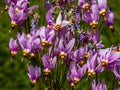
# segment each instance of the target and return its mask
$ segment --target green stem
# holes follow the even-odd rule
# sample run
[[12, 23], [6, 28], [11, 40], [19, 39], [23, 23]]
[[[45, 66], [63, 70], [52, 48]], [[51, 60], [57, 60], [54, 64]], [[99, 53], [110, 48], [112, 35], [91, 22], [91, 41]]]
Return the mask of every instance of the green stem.
[[[53, 88], [57, 89], [58, 80], [57, 82], [58, 74], [58, 62], [57, 60], [56, 67], [56, 76], [55, 87]], [[59, 59], [58, 58], [58, 60], [59, 60]]]
[[114, 88], [115, 86], [115, 76], [113, 76], [113, 78], [112, 89], [112, 90], [116, 89]]
[[60, 89], [64, 83], [66, 79], [66, 74], [67, 66], [67, 62], [64, 69], [64, 75], [63, 73], [62, 80], [60, 85]]
[[106, 75], [107, 82], [108, 90], [110, 90], [110, 87], [109, 83], [108, 79], [109, 81], [108, 71], [106, 70], [105, 69]]
[[96, 73], [96, 78], [95, 76], [96, 84], [97, 86], [98, 82], [98, 73]]

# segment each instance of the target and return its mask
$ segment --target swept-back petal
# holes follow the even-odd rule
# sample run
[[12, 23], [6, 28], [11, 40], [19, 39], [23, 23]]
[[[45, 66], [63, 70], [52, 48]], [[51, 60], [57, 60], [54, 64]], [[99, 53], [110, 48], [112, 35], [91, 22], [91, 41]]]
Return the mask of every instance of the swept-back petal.
[[61, 11], [60, 11], [56, 20], [56, 24], [61, 24], [62, 20], [62, 18]]
[[73, 38], [73, 40], [72, 38], [68, 44], [67, 44], [66, 48], [66, 52], [70, 52], [74, 46], [75, 42], [75, 38]]

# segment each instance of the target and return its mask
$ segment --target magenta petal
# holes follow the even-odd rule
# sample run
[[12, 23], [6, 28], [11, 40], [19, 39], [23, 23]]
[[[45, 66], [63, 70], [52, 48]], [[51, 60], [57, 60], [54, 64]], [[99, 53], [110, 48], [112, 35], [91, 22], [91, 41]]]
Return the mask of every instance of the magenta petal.
[[85, 11], [84, 13], [83, 11], [82, 18], [86, 23], [90, 23], [92, 21], [91, 18], [90, 12]]
[[29, 6], [28, 11], [32, 11], [37, 9], [38, 7], [38, 5], [35, 5], [30, 7]]
[[106, 16], [106, 22], [109, 27], [112, 23], [113, 26], [114, 22], [114, 13], [112, 11], [108, 10], [108, 12]]
[[60, 39], [58, 48], [60, 52], [61, 51], [64, 49], [63, 41], [64, 40]]
[[12, 18], [14, 18], [14, 9], [11, 5], [9, 8], [9, 16]]
[[54, 30], [51, 30], [48, 34], [48, 39], [46, 40], [51, 41], [52, 41], [54, 37], [55, 33]]
[[32, 44], [32, 48], [36, 49], [37, 48], [40, 46], [40, 40], [41, 39], [37, 38], [35, 39], [34, 39]]
[[77, 72], [76, 62], [71, 62], [70, 67], [70, 71], [74, 74], [78, 73]]
[[13, 46], [14, 40], [12, 37], [9, 42], [9, 45], [10, 51], [13, 50]]
[[107, 7], [107, 0], [98, 0], [98, 6], [100, 10], [102, 9], [106, 9]]
[[49, 62], [47, 58], [47, 55], [46, 54], [42, 56], [42, 60], [44, 68], [45, 68], [49, 66]]
[[46, 39], [46, 32], [45, 34], [46, 28], [44, 26], [40, 28], [40, 36], [41, 40]]
[[51, 64], [51, 69], [53, 69], [54, 68], [56, 63], [57, 57], [54, 57]]
[[30, 37], [27, 41], [26, 46], [27, 49], [31, 51], [32, 49], [32, 43], [34, 39], [34, 37]]
[[99, 12], [97, 3], [93, 3], [91, 6], [91, 15], [92, 21], [94, 21], [98, 22], [99, 18]]
[[37, 81], [41, 74], [41, 70], [40, 67], [35, 66], [34, 68], [32, 65], [29, 65], [28, 68], [29, 74], [28, 72], [28, 77], [29, 77], [31, 81]]
[[49, 10], [48, 10], [46, 14], [46, 20], [49, 25], [54, 25], [55, 23], [54, 24], [54, 19], [52, 15], [52, 14], [54, 10], [54, 8], [53, 8]]
[[75, 43], [75, 39], [74, 38], [71, 40], [70, 41], [67, 45], [66, 48], [66, 52], [70, 52], [72, 49]]

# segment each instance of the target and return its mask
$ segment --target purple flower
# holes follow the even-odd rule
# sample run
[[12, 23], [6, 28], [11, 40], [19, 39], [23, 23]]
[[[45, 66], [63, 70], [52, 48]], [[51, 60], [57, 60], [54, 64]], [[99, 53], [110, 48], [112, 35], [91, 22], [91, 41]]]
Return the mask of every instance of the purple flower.
[[91, 4], [91, 8], [89, 9], [92, 11], [87, 12], [89, 11], [84, 11], [82, 15], [82, 19], [87, 23], [91, 25], [90, 26], [93, 28], [96, 28], [97, 25], [99, 20], [99, 11], [98, 6], [96, 0], [92, 0]]
[[99, 13], [100, 15], [105, 16], [106, 14], [107, 4], [107, 0], [98, 0]]
[[41, 27], [39, 31], [39, 35], [41, 40], [41, 44], [42, 46], [51, 45], [53, 42], [55, 33], [54, 30], [50, 30], [50, 29], [43, 26], [44, 27]]
[[98, 23], [99, 19], [99, 13], [98, 6], [96, 0], [93, 0], [91, 7], [91, 19], [92, 19], [90, 23], [91, 27], [95, 28]]
[[103, 70], [98, 63], [97, 59], [98, 55], [97, 53], [95, 54], [93, 54], [92, 50], [90, 53], [90, 56], [87, 61], [88, 73], [88, 77], [89, 77], [97, 73], [102, 71]]
[[57, 56], [53, 57], [53, 58], [46, 54], [44, 54], [42, 58], [43, 65], [44, 67], [44, 71], [47, 76], [55, 66], [57, 58], [55, 57]]
[[62, 30], [62, 28], [68, 25], [69, 23], [70, 25], [70, 21], [62, 20], [62, 16], [61, 11], [60, 11], [56, 20], [56, 22], [53, 21], [53, 18], [51, 14], [53, 11], [54, 10], [50, 9], [47, 14], [46, 17], [46, 19], [47, 21], [50, 26], [48, 26], [56, 31]]
[[25, 13], [23, 9], [19, 10], [20, 11], [15, 10], [15, 7], [11, 6], [9, 8], [9, 15], [11, 19], [11, 28], [14, 28], [16, 26], [18, 25], [16, 24], [23, 25], [23, 21], [27, 19], [28, 15]]
[[83, 67], [81, 67], [77, 64], [75, 63], [77, 62], [71, 62], [69, 71], [67, 73], [67, 78], [69, 81], [71, 86], [73, 86], [79, 82], [82, 77], [83, 77], [85, 73], [87, 68], [85, 64]]
[[114, 28], [114, 13], [111, 11], [109, 9], [106, 15], [106, 24], [112, 31]]
[[99, 56], [100, 54], [98, 61], [99, 59], [100, 64], [102, 67], [106, 67], [108, 69], [113, 69], [117, 61], [118, 62], [120, 58], [120, 53], [113, 52], [113, 49], [112, 51], [113, 48], [111, 48], [106, 50], [102, 50], [99, 52]]
[[16, 5], [10, 5], [9, 8], [9, 15], [11, 19], [11, 27], [13, 28], [17, 25], [23, 26], [24, 22], [28, 17], [28, 16], [33, 10], [37, 9], [38, 6], [37, 5], [30, 7], [28, 7], [29, 1], [25, 0], [19, 0], [14, 4]]
[[34, 67], [31, 65], [28, 66], [28, 72], [29, 70], [28, 76], [30, 80], [33, 84], [37, 82], [41, 74], [41, 70], [40, 67], [36, 66]]
[[105, 81], [103, 79], [100, 83], [100, 80], [97, 85], [95, 80], [93, 80], [92, 85], [92, 90], [107, 90], [107, 86], [105, 85]]
[[[63, 41], [63, 39], [58, 40], [59, 42], [60, 43], [55, 43], [55, 54], [60, 54], [58, 55], [62, 58], [60, 59], [64, 59], [69, 55], [70, 55], [72, 49], [75, 43], [75, 39], [74, 38], [70, 40], [68, 44]], [[57, 41], [56, 40], [56, 42], [57, 42]], [[65, 45], [64, 46], [64, 44], [65, 44]]]
[[26, 49], [27, 37], [23, 32], [22, 35], [19, 33], [18, 33], [17, 37], [20, 47], [21, 45], [22, 51], [23, 49], [23, 55], [27, 55], [25, 54], [24, 53], [26, 50], [26, 53], [29, 53], [29, 50]]
[[78, 0], [78, 6], [79, 6], [84, 10], [90, 10], [90, 4], [89, 0]]
[[34, 38], [33, 36], [28, 40], [27, 45], [27, 46], [29, 50], [29, 54], [31, 58], [35, 57], [36, 52], [41, 51], [42, 50], [42, 46], [40, 44], [40, 39], [38, 38]]
[[12, 37], [9, 42], [9, 47], [11, 54], [13, 57], [17, 54], [19, 46], [18, 48], [18, 45], [17, 40], [14, 40]]
[[[23, 56], [27, 56], [27, 54], [29, 54], [32, 53], [32, 49], [33, 49], [33, 43], [36, 43], [34, 42], [34, 37], [33, 36], [29, 38], [27, 38], [27, 36], [23, 32], [22, 35], [20, 33], [18, 33], [17, 38], [18, 38], [19, 43], [23, 51]], [[39, 41], [39, 40], [38, 41]], [[38, 43], [39, 43], [39, 42]]]
[[85, 56], [86, 56], [88, 48], [87, 45], [84, 46], [76, 50], [73, 55], [73, 60], [74, 60], [80, 64], [81, 66], [83, 64]]

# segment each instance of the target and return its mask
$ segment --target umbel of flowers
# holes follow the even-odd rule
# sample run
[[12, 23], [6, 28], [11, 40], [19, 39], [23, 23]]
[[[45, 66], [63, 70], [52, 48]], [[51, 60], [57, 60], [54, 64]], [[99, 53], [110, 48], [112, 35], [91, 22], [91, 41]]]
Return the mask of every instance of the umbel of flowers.
[[[85, 81], [87, 86], [89, 80], [94, 80], [91, 84], [91, 90], [109, 90], [109, 87], [104, 80], [100, 80], [98, 76], [103, 73], [107, 71], [108, 75], [111, 71], [120, 83], [120, 46], [114, 46], [105, 49], [100, 38], [100, 26], [105, 25], [114, 33], [114, 14], [108, 6], [106, 0], [52, 0], [44, 0], [44, 6], [46, 10], [46, 25], [38, 27], [39, 19], [39, 14], [35, 14], [32, 12], [40, 6], [36, 6], [38, 5], [32, 6], [29, 5], [30, 1], [28, 0], [5, 0], [6, 6], [3, 11], [8, 11], [11, 21], [11, 29], [20, 29], [17, 35], [17, 39], [11, 38], [9, 44], [11, 55], [14, 58], [21, 49], [23, 57], [28, 59], [28, 76], [30, 80], [34, 85], [36, 87], [40, 90], [41, 86], [46, 86], [42, 89], [58, 90], [67, 89], [76, 89], [81, 83], [81, 81]], [[26, 32], [22, 32], [22, 28], [26, 30], [26, 23], [29, 17], [31, 17], [31, 26], [29, 25], [30, 30]], [[119, 87], [113, 87], [114, 90]], [[87, 29], [84, 27], [88, 27]], [[104, 79], [105, 77], [101, 78]]]

